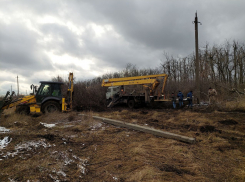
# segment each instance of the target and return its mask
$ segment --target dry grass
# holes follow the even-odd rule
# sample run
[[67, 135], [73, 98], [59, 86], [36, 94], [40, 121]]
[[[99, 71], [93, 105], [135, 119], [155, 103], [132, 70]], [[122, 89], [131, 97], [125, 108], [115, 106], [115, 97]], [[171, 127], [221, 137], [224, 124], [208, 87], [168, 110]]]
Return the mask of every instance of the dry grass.
[[131, 178], [129, 178], [129, 181], [160, 181], [158, 180], [154, 180], [154, 177], [158, 175], [157, 174], [155, 168], [150, 166], [145, 166], [147, 167], [143, 167], [141, 170], [140, 168], [138, 172], [137, 170], [134, 175], [131, 176]]
[[[9, 181], [9, 179], [17, 181], [25, 181], [29, 180], [36, 181], [53, 181], [58, 180], [63, 181], [67, 180], [74, 181], [190, 181], [244, 181], [245, 177], [245, 140], [244, 142], [245, 130], [244, 124], [245, 116], [243, 113], [238, 113], [212, 112], [204, 113], [187, 110], [128, 110], [127, 109], [109, 112], [83, 112], [87, 116], [82, 116], [75, 112], [69, 113], [54, 113], [37, 117], [14, 114], [13, 112], [1, 117], [0, 123], [2, 127], [11, 128], [11, 133], [0, 134], [1, 139], [6, 136], [10, 136], [13, 140], [6, 148], [0, 151], [1, 164], [0, 181]], [[117, 127], [94, 120], [91, 115], [96, 115], [125, 121], [126, 122], [136, 122], [140, 125], [147, 125], [154, 128], [196, 138], [197, 143], [192, 145], [177, 141], [153, 136], [153, 135]], [[17, 145], [26, 143], [32, 141], [41, 141], [50, 146], [45, 148], [42, 146], [34, 147], [30, 150], [24, 149], [21, 154], [7, 159], [2, 157], [9, 152], [13, 153]], [[39, 123], [57, 124], [52, 128], [46, 128]], [[219, 122], [227, 119], [228, 125]], [[230, 126], [228, 121], [236, 121], [237, 125], [232, 122]], [[84, 164], [86, 158], [88, 165]]]
[[245, 111], [245, 98], [241, 97], [243, 98], [240, 98], [236, 101], [230, 101], [225, 103], [225, 109], [229, 110], [233, 111], [231, 110], [236, 110], [234, 111], [238, 110]]

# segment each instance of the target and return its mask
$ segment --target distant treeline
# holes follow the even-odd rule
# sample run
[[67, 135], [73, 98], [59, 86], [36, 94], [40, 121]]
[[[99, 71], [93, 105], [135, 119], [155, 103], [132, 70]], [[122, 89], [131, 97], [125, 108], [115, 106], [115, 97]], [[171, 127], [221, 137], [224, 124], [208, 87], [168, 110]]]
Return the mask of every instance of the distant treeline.
[[[189, 56], [181, 58], [177, 58], [166, 53], [163, 53], [165, 60], [155, 68], [148, 68], [140, 69], [135, 65], [128, 63], [125, 68], [120, 71], [112, 73], [107, 73], [99, 77], [96, 77], [92, 79], [83, 81], [76, 81], [74, 90], [77, 97], [78, 98], [82, 97], [77, 105], [84, 105], [85, 102], [92, 106], [104, 104], [106, 88], [102, 88], [101, 85], [103, 79], [114, 78], [160, 74], [165, 73], [169, 76], [165, 90], [166, 96], [173, 92], [177, 93], [180, 89], [185, 95], [191, 90], [195, 93], [195, 53], [189, 55]], [[230, 42], [226, 41], [223, 45], [215, 45], [211, 47], [207, 44], [203, 49], [199, 50], [200, 70], [201, 100], [207, 100], [207, 91], [209, 87], [216, 88], [221, 99], [228, 99], [232, 92], [232, 87], [239, 91], [243, 91], [245, 87], [244, 81], [245, 67], [245, 45], [236, 41]]]
[[[204, 49], [199, 50], [200, 73], [201, 92], [206, 92], [209, 86], [217, 87], [230, 88], [234, 88], [242, 90], [245, 88], [244, 82], [245, 56], [245, 45], [235, 41], [231, 43], [227, 41], [225, 44], [219, 46], [215, 45], [211, 47], [207, 44]], [[193, 54], [183, 58], [175, 58], [166, 54], [165, 54], [166, 61], [162, 65], [163, 71], [169, 75], [169, 80], [173, 85], [177, 85], [184, 89], [188, 86], [190, 90], [191, 89], [195, 90], [194, 84], [195, 82], [195, 54]], [[180, 86], [184, 85], [184, 87]]]

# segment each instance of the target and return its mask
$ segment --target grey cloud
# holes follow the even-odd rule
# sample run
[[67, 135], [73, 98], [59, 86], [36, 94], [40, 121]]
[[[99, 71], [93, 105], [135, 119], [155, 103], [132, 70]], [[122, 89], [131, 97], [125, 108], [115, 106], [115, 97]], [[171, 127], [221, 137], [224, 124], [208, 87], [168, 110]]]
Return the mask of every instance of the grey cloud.
[[55, 40], [49, 43], [47, 43], [46, 49], [56, 51], [56, 55], [57, 54], [61, 55], [67, 53], [71, 54], [75, 56], [80, 56], [83, 54], [82, 50], [79, 46], [77, 35], [76, 35], [68, 29], [68, 27], [60, 25], [54, 24], [45, 24], [40, 27], [40, 29], [44, 34], [44, 36], [48, 36], [51, 35]]
[[[139, 1], [133, 1], [131, 4], [131, 1], [119, 1], [122, 3], [113, 2], [108, 6], [100, 1], [99, 3], [93, 3], [95, 9], [105, 16], [106, 16], [121, 34], [134, 43], [143, 44], [148, 47], [152, 49], [163, 49], [169, 47], [175, 47], [181, 51], [182, 51], [183, 47], [183, 42], [191, 42], [189, 41], [192, 37], [191, 30], [194, 31], [191, 23], [192, 19], [188, 19], [184, 18], [183, 15], [187, 15], [191, 18], [194, 16], [194, 11], [190, 17], [190, 12], [187, 12], [188, 6], [183, 2], [179, 2], [181, 6], [173, 7], [174, 3], [162, 3], [159, 1], [148, 1], [144, 3], [140, 3]], [[185, 48], [192, 45], [185, 43]], [[183, 31], [185, 29], [188, 31]], [[183, 8], [183, 11], [180, 10]]]
[[36, 70], [45, 69], [51, 69], [52, 67], [48, 58], [43, 54], [42, 50], [37, 43], [38, 35], [32, 31], [28, 30], [23, 25], [17, 24], [11, 25], [7, 25], [1, 24], [0, 37], [0, 50], [1, 58], [0, 56], [1, 65], [0, 70], [7, 70], [11, 71], [11, 70], [19, 72], [23, 72], [24, 75]]
[[38, 1], [28, 0], [18, 0], [14, 1], [10, 0], [4, 0], [6, 1], [1, 1], [0, 4], [2, 8], [1, 9], [7, 13], [11, 12], [12, 13], [18, 12], [22, 12], [34, 14], [39, 14], [39, 16], [41, 16], [45, 14], [53, 14], [57, 15], [58, 12], [64, 8], [63, 5], [63, 3], [59, 3], [62, 1], [56, 0], [51, 0], [53, 1], [47, 0]]
[[[4, 19], [0, 19], [0, 71], [7, 70], [12, 73], [20, 74], [21, 78], [26, 78], [26, 83], [30, 83], [39, 82], [44, 71], [68, 72], [72, 68], [77, 75], [77, 78], [93, 78], [92, 71], [103, 72], [110, 70], [118, 71], [124, 68], [127, 63], [131, 63], [141, 68], [158, 66], [163, 56], [164, 51], [171, 54], [187, 56], [193, 52], [195, 47], [194, 34], [194, 26], [192, 22], [197, 9], [199, 20], [202, 24], [199, 28], [199, 45], [203, 46], [207, 43], [211, 45], [215, 43], [219, 44], [227, 40], [231, 40], [235, 39], [244, 42], [244, 36], [245, 14], [244, 8], [245, 2], [242, 0], [232, 1], [216, 0], [218, 1], [209, 0], [205, 1], [197, 0], [179, 1], [175, 0], [171, 1], [165, 1], [153, 0], [149, 1], [135, 0], [107, 0], [103, 1], [99, 0], [75, 0], [71, 1], [57, 0], [47, 0], [39, 1], [27, 0], [17, 1], [0, 1], [0, 13], [10, 18], [10, 24], [4, 23]], [[52, 60], [45, 53], [50, 51], [59, 56], [66, 54], [75, 57], [79, 59], [94, 60], [94, 64], [91, 71], [84, 70], [80, 67], [74, 64], [62, 65], [52, 63]], [[76, 26], [83, 27], [84, 31], [80, 36], [70, 30], [67, 26], [54, 23], [52, 24], [39, 24], [34, 20], [41, 19], [46, 15], [57, 18], [65, 24], [70, 21]], [[98, 38], [92, 28], [87, 25], [91, 23], [103, 26], [106, 25], [111, 25], [116, 32], [121, 36], [119, 38], [114, 37], [113, 32], [107, 31], [102, 37]], [[31, 22], [40, 33], [29, 30], [26, 25], [19, 22], [18, 14]], [[42, 41], [49, 36], [55, 39], [48, 42]], [[1, 85], [0, 89], [6, 86]], [[79, 45], [81, 41], [84, 45]], [[39, 72], [39, 76], [34, 76]]]

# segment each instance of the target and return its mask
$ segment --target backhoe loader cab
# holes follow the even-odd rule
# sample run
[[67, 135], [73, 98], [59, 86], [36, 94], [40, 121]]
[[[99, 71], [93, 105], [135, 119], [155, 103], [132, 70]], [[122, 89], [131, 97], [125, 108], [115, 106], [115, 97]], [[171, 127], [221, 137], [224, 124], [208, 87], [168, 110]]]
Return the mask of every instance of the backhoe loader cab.
[[40, 104], [46, 101], [47, 100], [54, 99], [52, 100], [62, 101], [61, 86], [64, 83], [60, 82], [52, 82], [40, 81], [41, 84], [36, 94], [36, 100], [37, 104]]
[[41, 85], [40, 85], [35, 97], [36, 99], [36, 104], [40, 106], [42, 112], [48, 113], [46, 112], [60, 111], [61, 109], [62, 100], [61, 85], [63, 85], [63, 83], [61, 82], [56, 82], [40, 81]]

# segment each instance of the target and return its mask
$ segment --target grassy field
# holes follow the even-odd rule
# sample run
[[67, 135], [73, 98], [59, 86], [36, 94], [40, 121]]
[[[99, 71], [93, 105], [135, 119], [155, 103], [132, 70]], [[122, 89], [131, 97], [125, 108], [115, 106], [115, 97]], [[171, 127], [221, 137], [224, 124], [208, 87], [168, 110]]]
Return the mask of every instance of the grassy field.
[[[239, 112], [223, 112], [197, 108], [192, 110], [184, 109], [179, 110], [167, 109], [152, 109], [144, 108], [132, 110], [119, 107], [102, 112], [83, 112], [90, 117], [81, 116], [79, 112], [65, 113], [55, 113], [43, 115], [36, 117], [15, 114], [12, 110], [6, 110], [0, 121], [0, 126], [11, 130], [0, 134], [0, 140], [8, 136], [11, 141], [6, 147], [0, 148], [0, 181], [99, 181], [156, 181], [245, 181], [245, 113]], [[114, 126], [92, 119], [92, 115], [105, 117], [145, 126], [186, 136], [196, 138], [196, 144], [189, 144], [174, 140], [157, 137], [153, 135]]]

